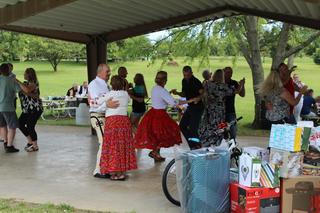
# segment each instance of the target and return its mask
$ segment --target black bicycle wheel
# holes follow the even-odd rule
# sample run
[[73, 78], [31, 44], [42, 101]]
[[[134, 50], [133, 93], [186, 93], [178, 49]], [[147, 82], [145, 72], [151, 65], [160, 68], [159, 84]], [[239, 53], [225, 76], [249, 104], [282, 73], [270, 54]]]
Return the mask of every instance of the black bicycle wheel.
[[175, 159], [173, 159], [173, 160], [169, 162], [164, 171], [162, 178], [162, 188], [165, 195], [168, 200], [172, 203], [177, 206], [180, 206], [181, 204], [179, 200], [177, 184], [176, 180], [175, 163]]

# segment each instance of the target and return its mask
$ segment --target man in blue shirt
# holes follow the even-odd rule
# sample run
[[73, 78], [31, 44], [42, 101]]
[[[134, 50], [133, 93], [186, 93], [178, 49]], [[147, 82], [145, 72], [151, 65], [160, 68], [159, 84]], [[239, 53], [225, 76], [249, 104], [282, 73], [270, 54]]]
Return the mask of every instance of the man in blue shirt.
[[303, 106], [301, 111], [301, 115], [305, 117], [315, 117], [316, 115], [315, 113], [310, 110], [315, 107], [315, 99], [313, 97], [313, 92], [315, 92], [311, 89], [309, 89], [306, 93], [304, 97], [303, 98]]

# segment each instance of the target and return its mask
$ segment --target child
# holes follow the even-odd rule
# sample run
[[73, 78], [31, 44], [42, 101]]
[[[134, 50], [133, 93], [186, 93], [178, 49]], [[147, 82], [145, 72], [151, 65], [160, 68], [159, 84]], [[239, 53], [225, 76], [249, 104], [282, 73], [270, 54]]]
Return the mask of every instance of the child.
[[135, 85], [129, 93], [131, 98], [133, 99], [132, 104], [132, 112], [130, 116], [130, 119], [133, 126], [133, 131], [135, 132], [138, 126], [140, 120], [146, 111], [146, 104], [144, 99], [149, 97], [148, 96], [148, 95], [143, 75], [139, 73], [137, 73], [134, 78], [134, 81]]
[[100, 163], [100, 169], [102, 174], [110, 173], [110, 180], [125, 180], [126, 176], [125, 173], [126, 171], [136, 169], [137, 165], [135, 153], [132, 133], [132, 129], [130, 121], [127, 115], [127, 111], [128, 105], [130, 98], [127, 92], [124, 87], [124, 83], [122, 79], [118, 76], [113, 76], [111, 79], [111, 85], [113, 90], [106, 94], [105, 99], [113, 98], [113, 100], [119, 101], [120, 106], [114, 109], [106, 108], [105, 121], [104, 139], [103, 141], [101, 158]]

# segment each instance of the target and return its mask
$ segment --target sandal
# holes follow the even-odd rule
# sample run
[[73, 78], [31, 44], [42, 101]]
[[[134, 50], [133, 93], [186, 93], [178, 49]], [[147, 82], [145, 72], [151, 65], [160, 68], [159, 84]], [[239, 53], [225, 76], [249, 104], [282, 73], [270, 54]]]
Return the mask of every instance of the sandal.
[[116, 177], [119, 178], [116, 180], [122, 181], [126, 180], [126, 175], [124, 174], [121, 175]]
[[39, 150], [39, 147], [34, 145], [32, 145], [27, 148], [24, 149], [28, 152], [35, 152]]
[[114, 175], [110, 177], [110, 180], [117, 181], [124, 181], [126, 179], [125, 175], [119, 175], [121, 176]]
[[28, 142], [24, 148], [27, 152], [27, 149], [33, 145], [31, 142], [31, 144], [29, 143]]
[[149, 157], [153, 158], [155, 162], [161, 162], [165, 161], [165, 158], [161, 157], [159, 154], [155, 154], [152, 150], [148, 155], [149, 155]]
[[155, 155], [153, 151], [152, 151], [150, 152], [149, 152], [148, 156], [151, 158], [155, 158]]
[[163, 156], [158, 155], [157, 156], [156, 155], [154, 159], [156, 163], [157, 162], [161, 162], [165, 161], [165, 158], [161, 157]]

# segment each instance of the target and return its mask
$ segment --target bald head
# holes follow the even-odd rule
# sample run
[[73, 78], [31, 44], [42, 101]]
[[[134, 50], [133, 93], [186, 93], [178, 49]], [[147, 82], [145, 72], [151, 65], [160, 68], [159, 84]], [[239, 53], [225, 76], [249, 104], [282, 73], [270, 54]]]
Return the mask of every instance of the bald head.
[[106, 81], [108, 80], [111, 74], [111, 70], [109, 66], [110, 65], [104, 64], [99, 64], [97, 70], [97, 76], [102, 79]]

